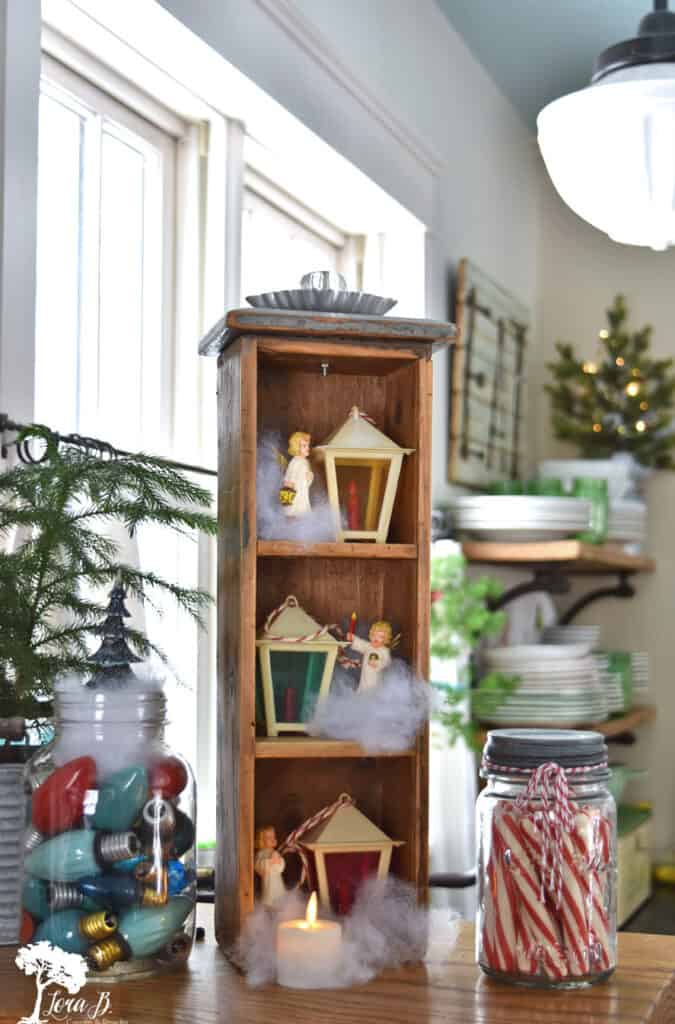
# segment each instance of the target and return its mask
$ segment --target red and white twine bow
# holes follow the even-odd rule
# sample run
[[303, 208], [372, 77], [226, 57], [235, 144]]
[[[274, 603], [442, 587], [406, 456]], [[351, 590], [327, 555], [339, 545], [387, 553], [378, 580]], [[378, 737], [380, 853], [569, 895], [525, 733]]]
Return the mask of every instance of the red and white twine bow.
[[541, 884], [540, 899], [543, 903], [548, 889], [557, 908], [561, 905], [562, 892], [565, 833], [572, 833], [575, 823], [574, 799], [570, 794], [568, 776], [589, 774], [607, 766], [607, 762], [566, 769], [556, 762], [545, 762], [533, 770], [503, 766], [492, 763], [488, 758], [483, 758], [482, 766], [487, 772], [529, 776], [526, 789], [516, 800], [516, 806], [520, 813], [529, 813], [541, 836]]
[[309, 865], [306, 853], [300, 842], [302, 837], [318, 825], [330, 819], [342, 807], [355, 805], [354, 798], [343, 792], [333, 803], [324, 807], [309, 818], [289, 834], [278, 849], [279, 854], [294, 853], [298, 855], [302, 864], [302, 870], [300, 879], [297, 887], [302, 887], [308, 879], [309, 871]]
[[299, 643], [311, 641], [318, 639], [323, 636], [329, 635], [329, 629], [335, 627], [331, 626], [322, 626], [312, 633], [298, 636], [285, 636], [271, 632], [273, 624], [285, 609], [293, 607], [297, 608], [301, 606], [295, 596], [291, 595], [286, 598], [284, 602], [270, 613], [265, 622], [263, 632], [266, 640], [282, 643]]

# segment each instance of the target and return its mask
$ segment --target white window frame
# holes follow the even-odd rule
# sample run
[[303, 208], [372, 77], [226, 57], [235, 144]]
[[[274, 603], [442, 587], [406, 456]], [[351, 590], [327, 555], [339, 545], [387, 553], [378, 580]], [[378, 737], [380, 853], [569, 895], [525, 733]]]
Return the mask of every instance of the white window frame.
[[[187, 134], [187, 123], [156, 103], [148, 106], [141, 91], [127, 85], [124, 103], [112, 97], [105, 88], [105, 69], [100, 67], [94, 75], [95, 60], [79, 61], [96, 80], [96, 85], [45, 52], [42, 59], [41, 91], [83, 116], [84, 144], [90, 153], [97, 154], [104, 123], [106, 132], [136, 148], [146, 142], [149, 152], [159, 152], [162, 163], [162, 207], [160, 215], [162, 226], [161, 279], [162, 305], [158, 349], [145, 364], [145, 375], [142, 384], [143, 394], [154, 399], [145, 402], [141, 443], [145, 446], [156, 445], [169, 435], [172, 416], [175, 311], [174, 306], [176, 243], [175, 221], [177, 157], [175, 140]], [[85, 278], [82, 286], [78, 346], [78, 377], [99, 383], [99, 346], [81, 345], [82, 337], [98, 337], [98, 303], [95, 297], [98, 291], [97, 281], [100, 203], [100, 177], [94, 165], [83, 193], [82, 206], [82, 267]], [[78, 416], [85, 422], [92, 422], [98, 403], [98, 393], [78, 388]], [[144, 295], [144, 319], [148, 320], [157, 314], [149, 305], [157, 296]], [[139, 110], [152, 111], [153, 121], [128, 106], [135, 95], [138, 99]], [[155, 256], [149, 252], [145, 257], [146, 272], [155, 270], [147, 265]], [[160, 380], [155, 377], [158, 364], [160, 368]], [[156, 215], [148, 209], [146, 217]]]

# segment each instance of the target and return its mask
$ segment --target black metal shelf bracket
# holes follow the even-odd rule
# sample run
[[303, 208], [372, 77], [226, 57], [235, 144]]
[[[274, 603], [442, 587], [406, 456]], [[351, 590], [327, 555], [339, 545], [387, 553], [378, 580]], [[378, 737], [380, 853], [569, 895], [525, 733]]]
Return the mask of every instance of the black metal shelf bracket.
[[[532, 578], [514, 586], [495, 599], [489, 602], [490, 611], [501, 610], [514, 600], [526, 594], [543, 591], [552, 595], [560, 595], [569, 593], [571, 586], [569, 574], [563, 567], [551, 565], [534, 569]], [[627, 571], [617, 572], [618, 582], [613, 586], [605, 586], [589, 591], [572, 604], [560, 618], [560, 624], [569, 625], [579, 613], [597, 601], [609, 598], [633, 598], [636, 592], [630, 580], [631, 573]]]
[[567, 594], [570, 589], [570, 581], [566, 574], [555, 567], [548, 566], [535, 568], [531, 579], [518, 584], [507, 590], [498, 597], [489, 602], [490, 611], [496, 611], [500, 610], [516, 599], [526, 594], [544, 591], [550, 594]]
[[618, 572], [618, 581], [615, 586], [603, 587], [588, 592], [571, 605], [560, 619], [561, 624], [568, 625], [583, 610], [597, 601], [609, 598], [618, 598], [625, 599], [634, 597], [636, 592], [634, 587], [630, 581], [630, 572]]

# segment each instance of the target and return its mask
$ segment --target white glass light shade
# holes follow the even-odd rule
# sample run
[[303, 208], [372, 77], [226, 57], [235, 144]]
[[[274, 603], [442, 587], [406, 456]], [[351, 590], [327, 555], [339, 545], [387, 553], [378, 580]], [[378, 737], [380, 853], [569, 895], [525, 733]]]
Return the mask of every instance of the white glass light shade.
[[628, 68], [608, 75], [596, 84], [553, 101], [540, 112], [537, 121], [539, 146], [551, 180], [561, 197], [574, 212], [617, 242], [662, 250], [675, 243], [675, 65], [662, 63]]

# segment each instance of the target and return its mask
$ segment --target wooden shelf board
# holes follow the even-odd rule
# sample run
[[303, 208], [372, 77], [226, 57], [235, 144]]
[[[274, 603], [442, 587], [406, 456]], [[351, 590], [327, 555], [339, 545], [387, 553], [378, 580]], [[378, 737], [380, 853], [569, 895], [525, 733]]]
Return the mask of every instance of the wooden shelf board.
[[480, 736], [482, 743], [489, 728], [570, 728], [574, 729], [596, 731], [609, 738], [623, 734], [655, 720], [656, 716], [656, 708], [652, 706], [636, 706], [623, 715], [600, 722], [575, 725], [562, 725], [558, 723], [539, 723], [535, 725], [526, 722], [520, 723], [511, 723], [507, 726], [502, 724], [491, 726], [485, 723]]
[[597, 573], [621, 571], [634, 572], [650, 572], [655, 570], [654, 560], [645, 556], [636, 556], [625, 553], [621, 548], [611, 545], [594, 545], [575, 540], [522, 543], [487, 542], [483, 541], [465, 541], [462, 546], [465, 557], [471, 562], [514, 565], [549, 563], [565, 563], [568, 571]]
[[305, 557], [328, 558], [372, 559], [413, 560], [417, 558], [417, 546], [413, 544], [385, 544], [345, 542], [305, 544], [298, 542], [279, 540], [257, 540], [257, 557]]
[[415, 757], [415, 750], [409, 750], [393, 753], [368, 753], [357, 743], [339, 740], [319, 739], [303, 736], [288, 736], [284, 737], [256, 738], [255, 751], [256, 759], [324, 758], [404, 757]]

